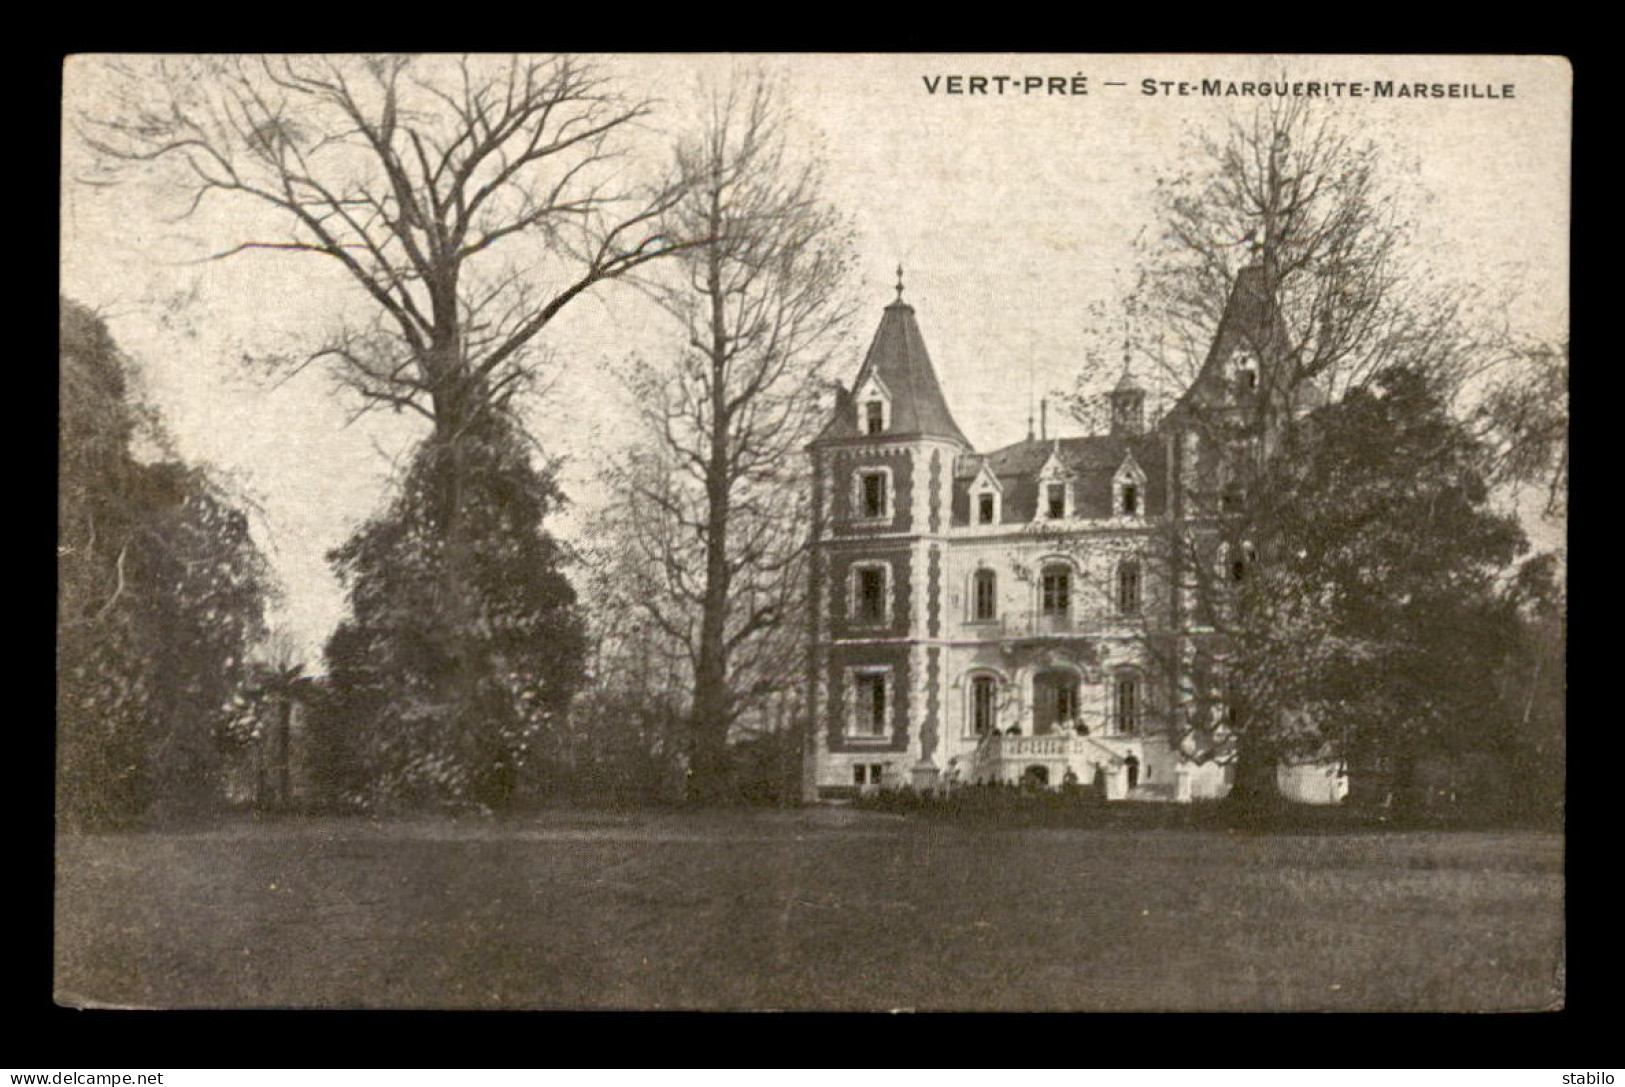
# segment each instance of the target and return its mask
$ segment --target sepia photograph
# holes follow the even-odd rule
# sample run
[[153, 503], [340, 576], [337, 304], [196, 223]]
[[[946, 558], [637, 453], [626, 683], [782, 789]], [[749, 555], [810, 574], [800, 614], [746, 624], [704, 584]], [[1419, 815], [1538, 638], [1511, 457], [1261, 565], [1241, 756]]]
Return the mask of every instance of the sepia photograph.
[[1572, 68], [1562, 57], [1155, 54], [73, 54], [62, 70], [57, 551], [54, 1002], [77, 1009], [1155, 1012], [1550, 1012], [1565, 1009], [1565, 803]]

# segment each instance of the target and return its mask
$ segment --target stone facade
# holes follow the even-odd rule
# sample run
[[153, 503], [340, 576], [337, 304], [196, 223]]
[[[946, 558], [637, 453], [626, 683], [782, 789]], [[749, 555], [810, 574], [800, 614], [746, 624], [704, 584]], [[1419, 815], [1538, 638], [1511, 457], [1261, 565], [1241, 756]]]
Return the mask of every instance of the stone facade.
[[[808, 797], [835, 798], [885, 786], [943, 787], [992, 780], [1095, 788], [1107, 797], [1187, 800], [1224, 795], [1232, 773], [1212, 733], [1196, 744], [1183, 707], [1190, 681], [1178, 666], [1189, 622], [1156, 557], [1176, 552], [1158, 543], [1183, 529], [1191, 482], [1203, 471], [1198, 443], [1180, 428], [1178, 407], [1155, 425], [1146, 425], [1144, 392], [1127, 372], [1112, 393], [1111, 433], [1079, 438], [1033, 437], [984, 454], [973, 450], [952, 418], [914, 316], [900, 297], [887, 308], [852, 387], [841, 390], [832, 419], [810, 449], [815, 472], [809, 680], [814, 725], [807, 762]], [[1211, 388], [1234, 353], [1248, 301], [1243, 273], [1206, 369], [1186, 397]], [[1340, 796], [1334, 774], [1293, 770], [1293, 791], [1307, 800]]]

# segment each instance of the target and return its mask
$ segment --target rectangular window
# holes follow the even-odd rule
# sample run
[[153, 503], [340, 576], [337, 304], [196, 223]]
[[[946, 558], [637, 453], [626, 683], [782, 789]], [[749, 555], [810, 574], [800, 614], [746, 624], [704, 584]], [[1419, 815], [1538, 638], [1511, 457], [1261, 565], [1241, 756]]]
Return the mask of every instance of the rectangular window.
[[1070, 573], [1063, 569], [1051, 569], [1044, 572], [1042, 579], [1042, 611], [1045, 616], [1065, 615], [1069, 608], [1070, 586]]
[[990, 571], [978, 571], [974, 581], [974, 602], [973, 617], [975, 621], [993, 621], [996, 617], [996, 576]]
[[981, 494], [978, 500], [978, 519], [980, 524], [990, 524], [994, 522], [995, 512], [995, 497], [991, 494]]
[[884, 735], [887, 701], [886, 678], [884, 674], [859, 674], [855, 681], [854, 727], [857, 734], [868, 736]]
[[1139, 710], [1139, 699], [1138, 682], [1135, 677], [1120, 677], [1117, 682], [1116, 719], [1115, 724], [1118, 732], [1132, 732], [1136, 730]]
[[973, 679], [972, 696], [972, 725], [974, 734], [979, 736], [986, 735], [995, 727], [995, 714], [996, 680], [989, 676], [978, 676]]
[[1055, 688], [1055, 717], [1057, 721], [1071, 721], [1076, 715], [1076, 701], [1077, 693], [1074, 687], [1067, 685], [1062, 685]]
[[883, 568], [867, 567], [858, 570], [858, 581], [857, 618], [859, 622], [876, 623], [883, 622], [885, 618], [885, 594], [886, 572]]
[[887, 515], [887, 476], [879, 471], [862, 474], [861, 481], [861, 516], [868, 518], [881, 518]]
[[1130, 484], [1124, 486], [1122, 494], [1122, 513], [1126, 515], [1133, 515], [1138, 513], [1138, 491], [1136, 485]]
[[884, 428], [884, 406], [880, 401], [876, 400], [866, 403], [866, 431], [870, 434], [880, 433]]
[[1141, 607], [1140, 576], [1139, 567], [1133, 563], [1126, 563], [1119, 569], [1118, 606], [1120, 614], [1129, 615], [1138, 613]]
[[858, 786], [864, 786], [867, 782], [867, 766], [863, 764], [856, 764], [853, 766], [854, 774], [854, 784]]
[[870, 764], [870, 785], [883, 785], [884, 764]]
[[1052, 519], [1060, 519], [1065, 517], [1065, 485], [1061, 483], [1052, 483], [1047, 486], [1048, 517]]

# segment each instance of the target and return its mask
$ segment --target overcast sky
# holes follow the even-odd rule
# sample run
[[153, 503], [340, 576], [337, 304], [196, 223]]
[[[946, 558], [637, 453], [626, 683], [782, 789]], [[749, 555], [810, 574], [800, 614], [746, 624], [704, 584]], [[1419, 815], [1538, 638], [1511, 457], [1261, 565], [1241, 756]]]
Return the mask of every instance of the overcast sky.
[[[828, 157], [830, 198], [853, 219], [861, 254], [861, 296], [873, 302], [854, 327], [848, 378], [854, 373], [902, 262], [911, 301], [957, 420], [978, 447], [998, 446], [1024, 436], [1030, 393], [1071, 388], [1086, 348], [1091, 306], [1116, 314], [1135, 272], [1134, 238], [1151, 224], [1155, 177], [1176, 169], [1192, 134], [1254, 107], [1247, 99], [1144, 96], [1141, 80], [1403, 81], [1516, 87], [1512, 99], [1340, 99], [1327, 105], [1373, 131], [1397, 168], [1420, 224], [1418, 242], [1433, 265], [1466, 283], [1517, 289], [1513, 320], [1534, 336], [1561, 336], [1567, 320], [1570, 76], [1566, 63], [1542, 58], [1292, 58], [1024, 56], [805, 56], [744, 58], [685, 55], [607, 58], [629, 90], [666, 101], [669, 114], [680, 111], [701, 78], [756, 64], [782, 76], [804, 137]], [[315, 655], [342, 612], [344, 598], [323, 557], [380, 505], [391, 460], [421, 435], [420, 425], [400, 417], [367, 417], [347, 426], [350, 408], [314, 370], [275, 387], [241, 366], [241, 355], [293, 347], [334, 321], [339, 276], [312, 257], [261, 253], [200, 266], [192, 258], [242, 239], [242, 213], [224, 206], [180, 226], [164, 221], [171, 199], [148, 187], [91, 188], [75, 184], [83, 154], [70, 137], [64, 150], [62, 291], [104, 314], [117, 341], [131, 354], [183, 457], [212, 464], [257, 498], [263, 514], [256, 529], [287, 590], [274, 618]], [[633, 291], [613, 285], [576, 303], [546, 334], [559, 378], [532, 421], [547, 448], [569, 458], [565, 484], [577, 503], [555, 526], [570, 537], [595, 500], [589, 472], [595, 459], [614, 455], [623, 407], [605, 367], [650, 344], [656, 320]], [[923, 78], [953, 75], [1088, 77], [1087, 96], [929, 94]], [[74, 58], [67, 66], [64, 106], [96, 108], [95, 58]]]

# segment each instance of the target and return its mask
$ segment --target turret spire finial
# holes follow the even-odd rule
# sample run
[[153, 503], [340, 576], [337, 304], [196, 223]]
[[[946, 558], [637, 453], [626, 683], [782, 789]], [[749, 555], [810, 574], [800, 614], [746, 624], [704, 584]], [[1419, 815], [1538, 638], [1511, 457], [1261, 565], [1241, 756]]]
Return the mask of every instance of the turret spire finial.
[[897, 283], [895, 288], [897, 296], [897, 301], [901, 302], [904, 289], [904, 280], [903, 282], [904, 270], [903, 266], [900, 261], [896, 271], [897, 275]]

